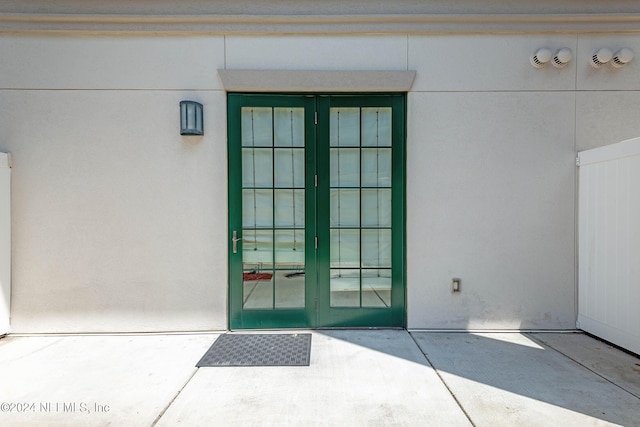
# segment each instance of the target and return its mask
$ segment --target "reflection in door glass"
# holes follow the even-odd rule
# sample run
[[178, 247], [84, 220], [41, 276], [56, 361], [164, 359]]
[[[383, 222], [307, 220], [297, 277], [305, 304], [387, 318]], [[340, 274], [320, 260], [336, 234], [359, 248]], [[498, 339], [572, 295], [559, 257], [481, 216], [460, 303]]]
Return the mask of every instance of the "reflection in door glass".
[[363, 269], [361, 275], [362, 279], [362, 307], [381, 307], [386, 308], [391, 306], [391, 269]]
[[331, 268], [330, 285], [330, 297], [331, 307], [360, 307], [360, 269], [343, 269]]
[[243, 227], [242, 236], [243, 278], [243, 309], [271, 309], [305, 308], [305, 189], [304, 108], [283, 108], [243, 107], [241, 111], [242, 141]]

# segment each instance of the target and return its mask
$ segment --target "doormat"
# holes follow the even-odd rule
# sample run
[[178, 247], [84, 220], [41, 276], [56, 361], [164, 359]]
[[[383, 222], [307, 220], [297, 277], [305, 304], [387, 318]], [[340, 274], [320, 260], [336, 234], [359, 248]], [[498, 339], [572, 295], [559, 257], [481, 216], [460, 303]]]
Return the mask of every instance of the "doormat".
[[197, 364], [196, 367], [244, 366], [310, 366], [311, 334], [222, 334], [217, 339]]

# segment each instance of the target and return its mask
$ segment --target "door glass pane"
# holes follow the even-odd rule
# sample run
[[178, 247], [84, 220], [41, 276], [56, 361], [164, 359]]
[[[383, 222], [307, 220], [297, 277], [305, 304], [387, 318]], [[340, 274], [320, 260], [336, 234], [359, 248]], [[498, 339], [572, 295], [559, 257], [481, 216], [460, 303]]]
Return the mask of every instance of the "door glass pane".
[[305, 234], [303, 229], [299, 230], [277, 230], [275, 233], [275, 260], [277, 269], [292, 269], [304, 271], [305, 253]]
[[243, 269], [248, 270], [254, 270], [260, 272], [273, 268], [273, 262], [274, 258], [273, 249], [273, 232], [269, 230], [244, 229], [242, 234], [243, 264]]
[[272, 108], [266, 107], [243, 107], [241, 110], [241, 123], [242, 145], [244, 147], [273, 146], [273, 134], [272, 117], [273, 113]]
[[273, 228], [273, 190], [255, 189], [243, 189], [243, 228]]
[[332, 189], [330, 192], [330, 223], [332, 227], [358, 227], [360, 224], [360, 190], [356, 189], [341, 190], [337, 189]]
[[305, 174], [304, 163], [304, 149], [297, 148], [295, 149], [280, 148], [275, 150], [275, 163], [274, 167], [275, 171], [275, 187], [282, 188], [304, 188], [304, 178]]
[[332, 269], [330, 279], [330, 307], [360, 307], [360, 270], [356, 269]]
[[274, 126], [275, 146], [294, 147], [304, 147], [304, 108], [274, 108]]
[[379, 268], [383, 267], [387, 268], [391, 267], [391, 229], [364, 229], [361, 231], [362, 245], [361, 247], [362, 255], [361, 259], [363, 268]]
[[276, 308], [303, 308], [305, 299], [305, 232], [303, 228], [296, 230], [276, 230], [275, 235], [275, 304]]
[[259, 272], [252, 270], [243, 272], [243, 309], [262, 309], [271, 308], [273, 304], [273, 276], [272, 272]]
[[270, 230], [249, 230], [245, 229], [242, 236], [243, 240], [243, 308], [248, 309], [260, 309], [271, 308], [273, 304], [273, 232]]
[[392, 136], [392, 129], [391, 125], [392, 121], [392, 109], [389, 107], [376, 107], [372, 108], [362, 108], [361, 112], [362, 118], [362, 146], [391, 146]]
[[275, 307], [284, 309], [299, 308], [304, 308], [305, 302], [305, 279], [304, 270], [277, 270], [275, 277]]
[[362, 149], [362, 187], [391, 187], [391, 148], [382, 148], [378, 149], [372, 148]]
[[242, 172], [243, 180], [242, 184], [246, 189], [247, 187], [270, 188], [273, 184], [272, 149], [268, 148], [242, 148], [242, 159], [243, 165]]
[[360, 187], [360, 150], [357, 148], [332, 148], [330, 151], [330, 187]]
[[305, 192], [304, 190], [275, 190], [275, 223], [276, 227], [300, 228], [304, 228], [305, 204], [304, 196]]
[[380, 307], [385, 308], [391, 306], [391, 269], [377, 270], [373, 269], [373, 270], [368, 269], [361, 272], [362, 294], [362, 307]]
[[362, 213], [362, 227], [391, 227], [391, 211], [392, 207], [391, 194], [391, 189], [361, 189], [361, 195], [362, 205], [361, 209]]
[[360, 108], [330, 108], [330, 147], [360, 146]]
[[359, 268], [360, 264], [360, 229], [333, 229], [330, 233], [331, 237], [330, 248], [331, 253], [330, 262], [332, 268]]

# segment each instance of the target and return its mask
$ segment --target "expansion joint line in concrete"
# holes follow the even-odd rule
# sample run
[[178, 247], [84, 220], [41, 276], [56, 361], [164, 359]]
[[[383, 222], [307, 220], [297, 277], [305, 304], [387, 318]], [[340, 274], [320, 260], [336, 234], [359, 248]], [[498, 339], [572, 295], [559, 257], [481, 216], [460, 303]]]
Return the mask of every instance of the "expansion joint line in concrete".
[[432, 368], [440, 380], [452, 397], [465, 416], [473, 427], [477, 427], [476, 426], [472, 419], [456, 396], [445, 381], [438, 370], [429, 358], [427, 354], [423, 351], [421, 347], [414, 337], [411, 332], [407, 331], [409, 335], [419, 350], [423, 355], [423, 356]]
[[196, 374], [200, 368], [195, 368], [193, 372], [185, 382], [181, 388], [179, 389], [175, 395], [161, 411], [151, 425], [153, 427], [159, 422], [166, 412], [171, 406]]
[[614, 382], [608, 378], [601, 374], [593, 370], [593, 369], [561, 351], [557, 349], [550, 344], [534, 337], [534, 336], [530, 334], [526, 334], [528, 337], [542, 346], [545, 346], [558, 353], [601, 378], [607, 382], [624, 391], [639, 399], [640, 399], [639, 395], [633, 392]]

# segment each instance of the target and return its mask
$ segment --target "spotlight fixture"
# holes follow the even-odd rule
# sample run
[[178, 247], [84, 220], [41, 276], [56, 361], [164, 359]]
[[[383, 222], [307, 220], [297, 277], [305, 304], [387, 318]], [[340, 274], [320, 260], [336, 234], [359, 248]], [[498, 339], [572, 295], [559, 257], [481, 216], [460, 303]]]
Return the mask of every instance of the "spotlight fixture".
[[623, 48], [616, 52], [611, 61], [611, 65], [617, 68], [621, 68], [632, 60], [634, 56], [634, 51], [629, 48]]
[[595, 68], [599, 68], [611, 60], [613, 56], [613, 54], [611, 50], [607, 48], [602, 48], [597, 51], [591, 56], [590, 61], [591, 66]]
[[569, 48], [562, 48], [557, 51], [553, 57], [552, 63], [556, 68], [561, 68], [567, 65], [571, 61], [573, 57], [572, 52]]
[[184, 100], [180, 102], [180, 135], [203, 135], [203, 105], [197, 102]]
[[552, 58], [552, 51], [546, 48], [540, 48], [532, 57], [531, 55], [530, 61], [533, 67], [538, 68], [543, 68]]

